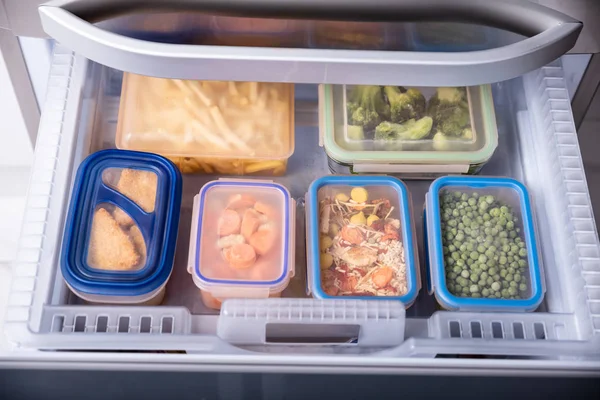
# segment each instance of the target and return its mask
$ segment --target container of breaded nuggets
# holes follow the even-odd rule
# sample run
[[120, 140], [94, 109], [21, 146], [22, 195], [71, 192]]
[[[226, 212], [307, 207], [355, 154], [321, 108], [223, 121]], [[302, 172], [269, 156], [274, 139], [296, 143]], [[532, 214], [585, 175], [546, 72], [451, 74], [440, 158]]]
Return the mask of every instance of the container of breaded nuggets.
[[162, 302], [168, 280], [172, 272], [179, 220], [182, 186], [181, 174], [175, 165], [164, 157], [150, 153], [116, 150], [105, 150], [93, 154], [86, 158], [79, 168], [75, 179], [65, 226], [61, 263], [61, 270], [68, 287], [81, 299], [90, 303], [140, 305], [156, 305]]

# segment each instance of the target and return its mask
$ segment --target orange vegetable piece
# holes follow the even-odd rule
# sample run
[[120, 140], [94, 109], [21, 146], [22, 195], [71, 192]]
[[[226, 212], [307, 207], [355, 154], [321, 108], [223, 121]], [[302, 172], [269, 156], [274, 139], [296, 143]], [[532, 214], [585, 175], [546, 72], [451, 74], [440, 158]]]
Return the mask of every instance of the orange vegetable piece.
[[223, 213], [219, 219], [218, 226], [218, 232], [220, 236], [226, 236], [239, 233], [241, 224], [241, 219], [239, 215], [236, 211], [227, 209]]
[[276, 239], [275, 234], [272, 230], [268, 229], [263, 229], [265, 230], [260, 230], [251, 235], [248, 241], [251, 246], [255, 249], [257, 254], [261, 255], [265, 255], [270, 251], [274, 244]]
[[379, 288], [383, 288], [389, 284], [392, 279], [394, 272], [392, 268], [388, 267], [381, 267], [372, 274], [371, 278], [374, 285]]
[[231, 247], [223, 248], [221, 253], [224, 260], [228, 263], [230, 263], [231, 257]]
[[261, 224], [260, 216], [255, 210], [251, 209], [247, 209], [244, 214], [241, 224], [241, 233], [247, 241], [252, 235], [256, 232]]
[[244, 209], [253, 207], [257, 201], [250, 195], [246, 194], [238, 194], [231, 197], [227, 205], [227, 209]]
[[229, 262], [232, 267], [238, 269], [245, 269], [251, 267], [255, 263], [256, 259], [256, 253], [253, 247], [247, 244], [237, 244], [230, 248], [229, 257]]
[[265, 203], [258, 201], [254, 204], [254, 209], [260, 213], [263, 214], [272, 219], [275, 219], [275, 211], [272, 207]]

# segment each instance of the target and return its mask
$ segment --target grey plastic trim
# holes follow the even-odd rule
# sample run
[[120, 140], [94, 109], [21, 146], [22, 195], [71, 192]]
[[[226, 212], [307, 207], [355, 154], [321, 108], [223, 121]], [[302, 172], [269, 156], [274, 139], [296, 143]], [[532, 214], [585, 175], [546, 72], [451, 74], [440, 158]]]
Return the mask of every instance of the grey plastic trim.
[[[143, 4], [138, 1], [122, 1], [117, 8], [114, 2], [82, 1], [54, 2], [39, 7], [43, 28], [52, 37], [75, 52], [92, 60], [117, 69], [152, 76], [187, 79], [257, 81], [306, 83], [357, 84], [394, 84], [435, 86], [446, 85], [477, 85], [510, 79], [545, 65], [559, 57], [573, 47], [582, 27], [581, 23], [565, 15], [530, 2], [507, 0], [455, 0], [451, 2], [436, 0], [407, 1], [379, 0], [373, 4], [350, 0], [308, 1], [292, 0], [284, 2], [273, 0], [180, 0], [167, 3], [170, 8], [190, 8], [233, 13], [239, 15], [242, 11], [249, 15], [296, 15], [307, 18], [359, 18], [377, 20], [393, 20], [395, 15], [402, 15], [402, 19], [450, 19], [460, 21], [476, 21], [530, 35], [523, 41], [494, 49], [464, 53], [443, 53], [302, 49], [184, 45], [149, 42], [131, 38], [103, 30], [88, 22], [119, 12], [130, 12]], [[150, 0], [143, 2], [145, 8], [166, 8], [165, 1]], [[116, 7], [111, 14], [103, 4], [111, 3]], [[333, 17], [336, 6], [340, 14]]]

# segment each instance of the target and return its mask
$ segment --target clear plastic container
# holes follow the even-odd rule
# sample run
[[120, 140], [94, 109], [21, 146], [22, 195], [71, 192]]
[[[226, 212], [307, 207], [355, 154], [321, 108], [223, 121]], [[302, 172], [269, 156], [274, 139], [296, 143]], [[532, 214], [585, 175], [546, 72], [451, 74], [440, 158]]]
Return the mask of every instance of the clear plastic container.
[[221, 16], [214, 16], [211, 19], [210, 29], [213, 37], [209, 43], [217, 45], [234, 46], [286, 47], [304, 47], [306, 43], [307, 24], [305, 21], [297, 20], [266, 18], [256, 18]]
[[411, 204], [409, 192], [400, 180], [386, 176], [326, 176], [311, 183], [306, 199], [307, 253], [309, 292], [318, 299], [330, 298], [400, 300], [408, 307], [414, 302], [421, 287], [419, 275], [418, 252], [415, 237], [415, 227], [411, 219]]
[[194, 203], [188, 264], [188, 271], [192, 276], [194, 282], [200, 289], [203, 302], [207, 307], [219, 309], [223, 300], [231, 298], [257, 298], [278, 297], [287, 286], [294, 273], [295, 227], [295, 202], [284, 186], [268, 181], [240, 180], [220, 180], [207, 183], [195, 198]]
[[162, 301], [165, 286], [172, 271], [179, 220], [182, 185], [181, 175], [172, 163], [160, 156], [152, 154], [117, 150], [105, 150], [90, 155], [79, 167], [75, 181], [65, 228], [61, 262], [61, 270], [67, 284], [77, 296], [90, 303], [157, 305]]
[[202, 173], [228, 175], [283, 175], [287, 167], [287, 160], [294, 152], [294, 84], [243, 82], [190, 81], [157, 78], [125, 73], [123, 83], [116, 138], [116, 146], [121, 149], [145, 151], [158, 153], [172, 160], [183, 173]]
[[523, 312], [535, 310], [542, 302], [545, 291], [544, 278], [536, 241], [535, 224], [529, 195], [524, 185], [516, 180], [509, 178], [447, 176], [434, 180], [426, 196], [426, 215], [425, 219], [428, 261], [428, 291], [434, 294], [439, 304], [446, 309], [466, 311], [506, 311]]
[[[429, 178], [452, 173], [472, 174], [478, 172], [494, 153], [498, 143], [498, 137], [491, 89], [489, 85], [465, 88], [415, 88], [367, 86], [324, 85], [320, 89], [320, 128], [323, 145], [328, 156], [331, 170], [336, 173], [387, 173], [398, 174], [406, 178]], [[371, 111], [367, 109], [371, 104], [376, 104]]]

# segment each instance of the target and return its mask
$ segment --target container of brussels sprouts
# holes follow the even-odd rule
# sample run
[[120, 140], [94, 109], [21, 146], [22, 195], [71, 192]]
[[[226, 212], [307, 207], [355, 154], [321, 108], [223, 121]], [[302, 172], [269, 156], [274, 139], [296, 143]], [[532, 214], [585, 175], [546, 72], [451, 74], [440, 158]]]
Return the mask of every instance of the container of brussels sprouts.
[[320, 89], [320, 123], [321, 141], [330, 160], [330, 169], [335, 173], [385, 173], [398, 174], [405, 178], [429, 178], [449, 174], [468, 174], [477, 173], [493, 154], [498, 144], [498, 137], [491, 89], [489, 85], [465, 88], [421, 88], [393, 86], [375, 86], [323, 85]]
[[508, 178], [449, 176], [434, 180], [426, 196], [425, 215], [426, 239], [428, 262], [428, 291], [434, 294], [439, 304], [445, 309], [466, 311], [508, 311], [523, 312], [535, 310], [542, 302], [545, 291], [543, 272], [536, 243], [535, 226], [529, 195], [524, 185], [516, 180]]

